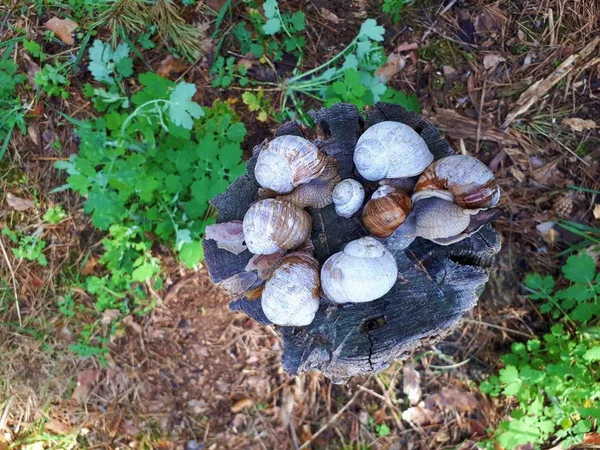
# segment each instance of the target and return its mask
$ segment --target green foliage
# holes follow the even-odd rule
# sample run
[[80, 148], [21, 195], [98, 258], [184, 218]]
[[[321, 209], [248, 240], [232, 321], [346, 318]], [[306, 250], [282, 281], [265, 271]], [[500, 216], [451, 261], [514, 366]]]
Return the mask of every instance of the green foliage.
[[533, 444], [538, 448], [552, 436], [563, 441], [563, 447], [568, 448], [581, 442], [585, 434], [590, 431], [593, 421], [600, 418], [600, 408], [595, 407], [600, 399], [600, 389], [597, 381], [600, 374], [600, 342], [598, 334], [588, 331], [596, 328], [600, 317], [600, 276], [591, 257], [583, 254], [569, 257], [562, 269], [565, 278], [570, 282], [567, 288], [556, 290], [553, 277], [531, 274], [526, 277], [525, 285], [533, 293], [529, 296], [532, 300], [545, 302], [540, 309], [554, 317], [565, 319], [571, 327], [567, 330], [562, 322], [554, 324], [542, 339], [533, 339], [523, 343], [513, 343], [511, 352], [503, 357], [502, 361], [505, 367], [480, 386], [481, 391], [490, 395], [514, 398], [519, 404], [511, 413], [511, 419], [503, 421], [494, 435], [494, 440], [504, 448], [509, 450], [524, 444]]
[[411, 0], [383, 0], [382, 7], [382, 12], [390, 17], [393, 24], [397, 24], [400, 20], [401, 16], [400, 12], [401, 13], [404, 8]]
[[122, 43], [113, 51], [110, 45], [103, 43], [97, 38], [89, 50], [90, 62], [88, 67], [92, 75], [96, 81], [113, 84], [124, 78], [130, 77], [133, 73], [133, 61], [129, 56], [129, 45]]
[[242, 94], [242, 98], [243, 102], [247, 105], [249, 110], [253, 112], [258, 112], [257, 119], [262, 122], [265, 122], [270, 116], [272, 117], [276, 115], [267, 98], [264, 98], [264, 92], [260, 87], [256, 94], [252, 93], [254, 92], [247, 91]]
[[541, 312], [550, 314], [554, 318], [565, 316], [571, 320], [578, 322], [588, 322], [600, 309], [600, 273], [596, 274], [595, 262], [588, 254], [583, 254], [570, 256], [562, 269], [563, 274], [566, 280], [570, 281], [570, 286], [555, 291], [555, 281], [549, 274], [543, 277], [536, 273], [528, 275], [525, 279], [525, 286], [532, 291], [531, 299], [544, 302], [540, 307]]
[[306, 45], [306, 39], [300, 34], [305, 30], [306, 24], [305, 14], [301, 11], [292, 13], [281, 12], [277, 0], [266, 0], [263, 5], [264, 17], [258, 10], [258, 3], [253, 1], [248, 2], [247, 14], [249, 19], [249, 23], [244, 21], [237, 23], [232, 32], [238, 43], [242, 54], [251, 53], [258, 58], [267, 58], [278, 62], [282, 59], [284, 51], [292, 54], [298, 57], [302, 56], [303, 49]]
[[41, 237], [42, 230], [41, 228], [29, 235], [25, 234], [20, 231], [15, 231], [5, 228], [2, 229], [2, 234], [8, 237], [17, 246], [10, 249], [17, 258], [31, 261], [35, 261], [42, 266], [46, 266], [48, 262], [43, 252], [46, 246], [46, 242]]
[[227, 87], [237, 81], [240, 86], [269, 85], [280, 92], [281, 101], [278, 109], [273, 108], [264, 97], [264, 91], [243, 93], [243, 100], [250, 110], [259, 112], [259, 120], [265, 120], [269, 117], [280, 120], [290, 117], [311, 122], [304, 110], [305, 100], [311, 98], [328, 106], [340, 102], [349, 102], [360, 108], [382, 101], [403, 105], [412, 110], [419, 110], [417, 97], [388, 88], [375, 72], [386, 60], [385, 52], [380, 43], [383, 39], [384, 29], [373, 19], [368, 19], [363, 23], [357, 36], [341, 51], [319, 66], [304, 72], [300, 71], [305, 41], [300, 35], [305, 29], [305, 17], [303, 12], [282, 13], [277, 0], [267, 0], [264, 4], [264, 16], [252, 7], [247, 11], [252, 30], [248, 29], [248, 23], [237, 23], [232, 32], [239, 45], [239, 54], [251, 53], [262, 63], [273, 65], [270, 60], [279, 61], [283, 56], [283, 52], [291, 53], [298, 58], [293, 76], [277, 83], [255, 81], [248, 76], [246, 68], [242, 65], [236, 65], [233, 57], [217, 57], [211, 69], [213, 87]]
[[56, 224], [63, 220], [67, 215], [65, 211], [62, 206], [58, 205], [57, 206], [48, 208], [42, 219], [49, 224]]
[[285, 96], [290, 97], [294, 100], [297, 93], [322, 98], [327, 106], [339, 102], [349, 102], [360, 108], [381, 101], [387, 101], [402, 105], [410, 109], [418, 109], [418, 102], [416, 96], [404, 94], [386, 87], [385, 83], [374, 73], [385, 61], [385, 52], [379, 42], [383, 41], [384, 28], [378, 25], [374, 19], [367, 19], [362, 25], [358, 35], [346, 48], [318, 67], [287, 80]]
[[66, 89], [71, 83], [70, 79], [68, 78], [67, 65], [57, 65], [47, 64], [35, 74], [35, 81], [36, 85], [43, 89], [48, 96], [58, 96], [64, 99], [69, 99], [69, 94]]
[[[114, 71], [95, 66], [93, 71], [106, 88], [87, 87], [86, 91], [98, 109], [107, 113], [103, 116], [76, 123], [76, 132], [80, 140], [79, 154], [72, 156], [68, 162], [60, 162], [55, 166], [68, 172], [68, 187], [86, 197], [84, 211], [92, 216], [93, 225], [103, 230], [119, 225], [137, 232], [138, 237], [150, 232], [163, 242], [172, 245], [179, 253], [182, 260], [190, 267], [198, 263], [202, 257], [200, 239], [206, 225], [213, 221], [208, 204], [209, 199], [225, 190], [230, 183], [245, 172], [240, 145], [245, 135], [245, 128], [225, 104], [217, 104], [211, 109], [204, 110], [192, 100], [196, 89], [194, 85], [183, 82], [177, 84], [152, 73], [140, 74], [139, 79], [142, 88], [130, 98], [122, 93], [118, 63], [128, 57], [122, 49], [118, 58], [104, 50], [97, 52], [91, 64], [97, 64], [99, 55], [111, 55], [103, 61], [114, 65]], [[148, 264], [130, 266], [141, 274], [148, 274]], [[92, 47], [99, 49], [106, 44], [99, 43]]]
[[26, 81], [26, 75], [17, 73], [18, 69], [17, 65], [10, 59], [2, 59], [0, 62], [0, 159], [3, 157], [14, 129], [17, 128], [22, 134], [26, 132], [25, 116], [26, 110], [17, 94], [17, 87]]

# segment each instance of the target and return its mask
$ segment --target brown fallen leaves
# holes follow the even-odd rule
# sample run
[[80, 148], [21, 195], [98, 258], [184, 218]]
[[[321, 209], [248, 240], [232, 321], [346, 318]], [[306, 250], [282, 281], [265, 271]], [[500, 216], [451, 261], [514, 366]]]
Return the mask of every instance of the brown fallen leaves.
[[22, 212], [32, 208], [36, 205], [33, 200], [21, 198], [14, 195], [10, 193], [6, 193], [6, 200], [9, 207], [18, 211]]
[[87, 369], [79, 373], [77, 385], [72, 394], [71, 398], [75, 400], [80, 403], [85, 403], [87, 400], [93, 386], [97, 381], [101, 371], [94, 369]]
[[571, 118], [567, 118], [563, 119], [562, 124], [570, 127], [572, 131], [579, 132], [586, 131], [594, 129], [598, 127], [594, 120], [588, 120], [575, 117]]
[[444, 413], [448, 411], [455, 411], [459, 413], [469, 413], [476, 410], [480, 407], [479, 403], [473, 393], [453, 388], [443, 388], [440, 392], [427, 396], [424, 400], [402, 412], [402, 419], [416, 426], [422, 426], [430, 424], [439, 424], [444, 422]]
[[180, 73], [186, 70], [188, 66], [186, 63], [178, 59], [171, 55], [168, 55], [161, 61], [156, 73], [161, 77], [168, 78], [173, 72]]
[[70, 45], [74, 45], [74, 40], [72, 34], [73, 31], [79, 27], [79, 24], [70, 19], [60, 19], [55, 17], [47, 21], [44, 25], [45, 28], [53, 32], [60, 40], [66, 44]]

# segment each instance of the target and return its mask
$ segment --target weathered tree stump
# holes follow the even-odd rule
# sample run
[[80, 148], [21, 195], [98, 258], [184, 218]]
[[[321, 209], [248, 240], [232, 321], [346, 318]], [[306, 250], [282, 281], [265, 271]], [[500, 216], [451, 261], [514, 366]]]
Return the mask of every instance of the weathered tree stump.
[[[314, 321], [307, 327], [279, 327], [283, 344], [283, 367], [290, 374], [318, 369], [334, 381], [343, 382], [353, 375], [378, 372], [387, 367], [393, 360], [406, 358], [416, 348], [442, 340], [455, 327], [462, 316], [473, 308], [487, 281], [494, 257], [500, 249], [499, 236], [491, 225], [486, 225], [473, 236], [451, 246], [443, 246], [418, 238], [406, 248], [400, 249], [391, 238], [382, 241], [395, 256], [399, 271], [398, 280], [390, 292], [380, 299], [366, 303], [335, 305], [323, 299]], [[379, 103], [366, 111], [364, 118], [353, 105], [341, 104], [312, 113], [317, 130], [308, 129], [294, 122], [283, 124], [274, 135], [299, 135], [312, 139], [323, 152], [338, 159], [341, 177], [361, 178], [353, 169], [352, 157], [356, 142], [363, 130], [376, 123], [386, 120], [402, 122], [410, 126], [422, 136], [436, 159], [455, 153], [435, 127], [418, 114], [395, 105]], [[338, 216], [332, 205], [319, 210], [308, 208], [313, 220], [312, 242], [315, 249], [315, 257], [322, 263], [332, 254], [339, 251], [349, 241], [368, 235], [358, 214], [348, 220]], [[205, 240], [204, 247], [206, 264], [213, 282], [240, 292], [259, 283], [257, 274], [243, 270], [252, 255], [248, 250], [238, 255], [219, 249], [213, 240]], [[254, 172], [259, 145], [248, 164], [247, 175], [240, 178], [223, 194], [213, 199], [212, 203], [218, 210], [217, 223], [243, 219], [245, 213], [258, 196]], [[264, 325], [269, 323], [261, 309], [260, 301], [241, 297], [230, 302], [230, 309], [243, 312]]]

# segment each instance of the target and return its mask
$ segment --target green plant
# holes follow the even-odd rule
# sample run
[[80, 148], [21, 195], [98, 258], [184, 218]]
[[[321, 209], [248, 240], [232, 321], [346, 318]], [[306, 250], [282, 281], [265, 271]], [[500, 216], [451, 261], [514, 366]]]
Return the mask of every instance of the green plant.
[[600, 373], [600, 343], [598, 331], [598, 324], [600, 317], [600, 276], [591, 257], [583, 254], [569, 257], [562, 271], [569, 284], [568, 288], [556, 290], [553, 277], [536, 274], [527, 275], [524, 285], [532, 292], [530, 298], [535, 301], [544, 301], [540, 309], [554, 317], [564, 319], [569, 328], [562, 323], [555, 323], [541, 339], [533, 339], [523, 343], [513, 343], [511, 352], [501, 359], [505, 367], [480, 385], [481, 391], [492, 396], [504, 396], [516, 400], [518, 406], [512, 410], [511, 418], [500, 423], [493, 439], [502, 447], [511, 450], [519, 445], [532, 444], [538, 448], [552, 436], [563, 441], [563, 448], [569, 448], [582, 442], [585, 434], [591, 430], [595, 420], [600, 419], [600, 410], [597, 406], [600, 393], [597, 380]]
[[17, 128], [23, 135], [26, 131], [25, 114], [28, 108], [23, 105], [17, 93], [17, 87], [26, 81], [26, 75], [17, 73], [18, 69], [17, 65], [11, 60], [5, 57], [11, 53], [7, 51], [4, 56], [0, 61], [0, 146], [0, 159], [4, 156], [14, 129]]
[[68, 162], [60, 162], [55, 166], [69, 173], [66, 187], [85, 195], [84, 211], [91, 215], [94, 226], [107, 231], [111, 225], [121, 225], [140, 233], [151, 233], [162, 241], [171, 245], [179, 252], [181, 260], [191, 267], [203, 259], [200, 239], [206, 225], [214, 220], [207, 200], [221, 192], [233, 181], [245, 172], [240, 145], [245, 135], [245, 129], [225, 103], [216, 103], [212, 109], [203, 109], [191, 99], [196, 91], [194, 85], [183, 82], [177, 84], [152, 73], [140, 74], [139, 79], [142, 89], [130, 97], [123, 94], [119, 78], [98, 69], [104, 88], [86, 88], [87, 93], [92, 97], [97, 108], [107, 113], [102, 117], [94, 118], [82, 122], [74, 121], [80, 141], [79, 154], [72, 156]]
[[43, 217], [43, 220], [48, 223], [53, 225], [58, 223], [64, 219], [67, 215], [65, 211], [62, 206], [58, 205], [57, 206], [48, 208], [46, 212]]
[[43, 231], [42, 227], [34, 232], [33, 234], [27, 235], [19, 231], [13, 231], [4, 227], [2, 230], [2, 234], [8, 237], [18, 247], [12, 247], [11, 249], [16, 258], [32, 261], [35, 261], [42, 266], [46, 266], [48, 262], [43, 252], [46, 246], [46, 242], [40, 237]]
[[242, 98], [243, 102], [247, 105], [249, 110], [253, 112], [258, 112], [257, 119], [262, 122], [265, 122], [271, 115], [271, 117], [275, 116], [275, 113], [267, 98], [264, 98], [264, 92], [260, 87], [256, 94], [252, 92], [247, 91], [242, 94]]
[[382, 12], [390, 17], [393, 24], [397, 24], [400, 20], [401, 15], [400, 14], [404, 7], [412, 0], [383, 0], [382, 7]]
[[68, 70], [69, 64], [64, 64], [54, 66], [50, 64], [44, 65], [42, 69], [35, 73], [35, 81], [36, 85], [43, 89], [46, 94], [50, 96], [59, 96], [64, 99], [69, 99], [69, 93], [66, 89], [71, 83], [70, 79], [66, 75]]

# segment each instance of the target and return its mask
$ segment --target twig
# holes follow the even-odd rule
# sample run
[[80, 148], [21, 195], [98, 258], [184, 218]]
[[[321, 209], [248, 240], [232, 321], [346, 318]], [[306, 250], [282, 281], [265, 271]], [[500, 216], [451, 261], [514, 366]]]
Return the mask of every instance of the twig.
[[0, 249], [1, 249], [6, 262], [12, 277], [14, 294], [15, 298], [15, 303], [20, 326], [23, 326], [22, 321], [19, 304], [18, 299], [17, 285], [16, 278], [15, 274], [3, 244], [3, 241], [0, 237]]
[[12, 397], [9, 397], [4, 408], [2, 415], [0, 418], [0, 431], [4, 430], [11, 405], [14, 399], [14, 397], [10, 396]]
[[452, 0], [438, 15], [438, 16], [430, 26], [426, 32], [424, 34], [421, 40], [422, 44], [425, 40], [433, 30], [434, 27], [438, 24], [439, 20], [439, 16], [440, 16], [446, 13], [457, 1], [458, 0]]
[[484, 80], [479, 105], [478, 117], [477, 126], [476, 139], [475, 154], [478, 154], [480, 145], [481, 135], [482, 114], [484, 105], [485, 97], [486, 80]]
[[312, 441], [318, 437], [321, 434], [332, 424], [349, 408], [362, 392], [363, 391], [359, 389], [349, 401], [324, 425], [314, 434], [312, 436], [309, 440], [303, 443], [297, 450], [302, 450], [309, 447]]
[[534, 83], [520, 96], [512, 110], [508, 114], [501, 128], [505, 129], [519, 116], [523, 114], [551, 89], [554, 86], [574, 69], [576, 65], [593, 53], [600, 42], [600, 37], [598, 37], [584, 47], [580, 52], [565, 59], [549, 76], [542, 80], [539, 80]]
[[464, 322], [478, 324], [486, 326], [486, 327], [498, 329], [507, 332], [523, 336], [532, 339], [537, 338], [534, 335], [523, 332], [517, 330], [513, 330], [505, 327], [489, 323], [471, 319], [463, 318], [462, 321]]

